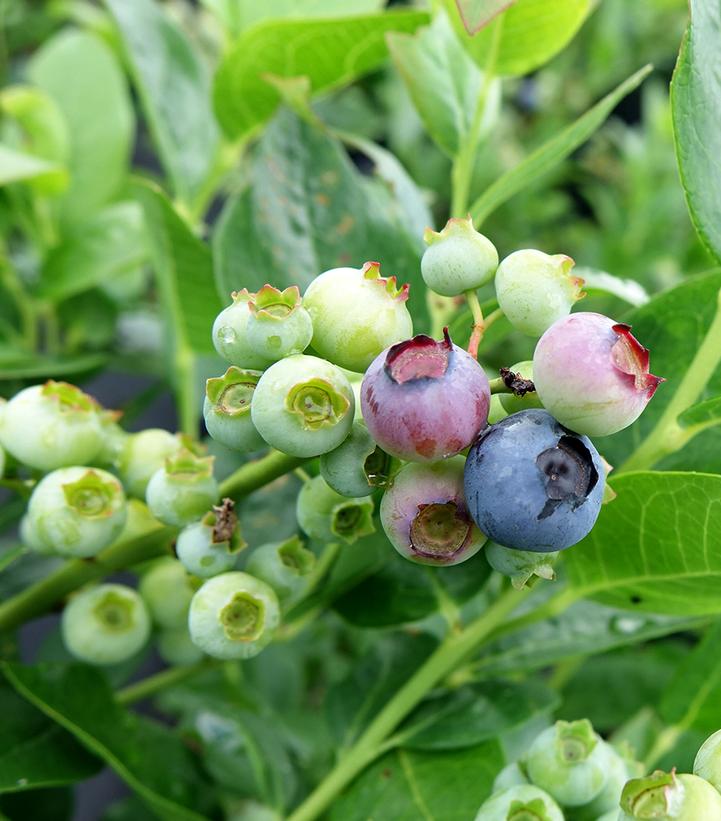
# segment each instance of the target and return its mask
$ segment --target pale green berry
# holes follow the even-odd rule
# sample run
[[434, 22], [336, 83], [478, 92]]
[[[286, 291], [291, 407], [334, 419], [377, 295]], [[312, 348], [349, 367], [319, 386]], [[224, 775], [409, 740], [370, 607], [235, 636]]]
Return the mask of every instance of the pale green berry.
[[282, 291], [266, 284], [255, 294], [251, 295], [249, 302], [250, 315], [247, 327], [248, 343], [256, 353], [275, 361], [292, 354], [302, 353], [309, 345], [313, 335], [313, 327], [310, 315], [302, 305], [298, 286], [292, 286]]
[[236, 563], [237, 555], [246, 545], [241, 536], [232, 500], [224, 499], [222, 505], [216, 507], [204, 516], [202, 520], [186, 526], [179, 534], [176, 545], [176, 552], [180, 561], [189, 572], [201, 578], [209, 578], [232, 569]]
[[372, 494], [374, 490], [387, 484], [391, 465], [391, 457], [378, 447], [363, 422], [355, 421], [350, 433], [341, 445], [320, 457], [320, 472], [330, 487], [343, 496], [352, 497], [360, 497]]
[[544, 553], [506, 548], [494, 542], [487, 542], [485, 549], [485, 555], [492, 568], [498, 572], [510, 578], [514, 588], [522, 590], [533, 575], [548, 580], [556, 579], [553, 567], [559, 555], [559, 552]]
[[280, 621], [280, 611], [277, 597], [273, 589], [264, 582], [246, 573], [236, 571], [222, 574], [206, 581], [196, 593], [191, 603], [189, 618], [190, 635], [194, 643], [208, 655], [222, 659], [243, 659], [255, 656], [269, 643]]
[[714, 821], [721, 818], [721, 794], [703, 778], [689, 774], [666, 773], [658, 770], [648, 776], [630, 780], [623, 789], [620, 802], [621, 810], [618, 816], [618, 821], [633, 821], [637, 819], [655, 819], [659, 821]]
[[530, 336], [539, 337], [556, 321], [569, 313], [574, 303], [584, 295], [581, 289], [584, 282], [581, 278], [572, 276], [570, 272], [575, 262], [564, 254], [550, 255], [532, 248], [513, 252], [501, 262], [496, 273], [495, 281], [496, 293], [499, 305], [514, 328]]
[[354, 372], [364, 372], [375, 357], [391, 345], [409, 338], [413, 334], [412, 320], [405, 303], [408, 297], [408, 284], [398, 288], [395, 277], [384, 278], [380, 276], [380, 263], [367, 261], [361, 269], [337, 268], [322, 273], [311, 282], [303, 298], [303, 304], [310, 314], [313, 326], [312, 346], [316, 352], [331, 362]]
[[[543, 406], [535, 390], [527, 392], [521, 396], [514, 393], [507, 393], [499, 394], [500, 401], [507, 414], [511, 414], [531, 408], [542, 408]], [[508, 370], [515, 374], [519, 374], [523, 380], [533, 381], [533, 361], [521, 361], [511, 366]]]
[[508, 414], [502, 404], [499, 394], [492, 394], [489, 409], [488, 420], [488, 424], [491, 425], [495, 424], [505, 418]]
[[694, 774], [703, 778], [710, 783], [721, 793], [721, 729], [708, 737], [699, 749], [694, 762], [693, 769]]
[[526, 775], [520, 762], [513, 762], [508, 764], [499, 772], [494, 781], [493, 786], [492, 793], [503, 791], [516, 786], [529, 783]]
[[99, 414], [102, 436], [102, 445], [96, 457], [97, 462], [104, 465], [116, 466], [127, 442], [131, 435], [121, 428], [117, 422], [121, 415], [120, 411], [100, 410]]
[[371, 498], [348, 498], [337, 493], [325, 481], [322, 476], [318, 476], [305, 483], [298, 496], [296, 511], [298, 522], [302, 530], [312, 538], [327, 542], [342, 541], [350, 544], [363, 536], [373, 533], [375, 529], [372, 517], [374, 506]]
[[585, 719], [573, 722], [559, 721], [539, 734], [530, 747], [524, 761], [525, 768], [532, 783], [548, 792], [558, 803], [568, 807], [574, 807], [586, 804], [598, 796], [605, 784], [611, 755], [609, 746], [595, 733], [589, 721]]
[[163, 629], [177, 629], [186, 625], [190, 603], [197, 588], [181, 562], [170, 557], [165, 557], [156, 561], [141, 577], [138, 589], [147, 606], [153, 621]]
[[0, 420], [0, 444], [21, 463], [38, 470], [49, 471], [62, 467], [93, 462], [101, 450], [103, 437], [99, 406], [96, 401], [76, 387], [67, 383], [49, 381], [43, 385], [32, 386], [19, 392], [5, 405]]
[[487, 282], [493, 277], [499, 262], [497, 250], [491, 241], [473, 228], [472, 218], [451, 218], [439, 233], [426, 228], [424, 239], [428, 246], [421, 260], [421, 271], [424, 282], [435, 293], [449, 297], [458, 296], [469, 290], [475, 290]]
[[76, 594], [66, 606], [62, 614], [61, 630], [64, 643], [70, 653], [77, 658], [90, 664], [101, 665], [117, 664], [126, 660], [138, 653], [147, 641], [150, 633], [150, 620], [145, 604], [137, 592], [126, 586], [118, 584], [103, 584]]
[[198, 457], [186, 448], [167, 458], [164, 466], [155, 472], [149, 481], [146, 491], [146, 503], [154, 516], [167, 525], [182, 526], [199, 519], [215, 502], [219, 493], [219, 486], [212, 474], [214, 457]]
[[252, 398], [251, 413], [253, 424], [266, 442], [273, 447], [287, 454], [305, 458], [319, 455], [338, 447], [348, 435], [353, 422], [355, 400], [349, 381], [338, 367], [320, 358], [306, 355], [294, 355], [281, 360], [270, 367], [259, 380]]
[[494, 794], [482, 805], [476, 816], [476, 821], [564, 821], [564, 816], [559, 806], [550, 795], [532, 784], [520, 784]]
[[284, 541], [265, 544], [253, 550], [246, 566], [247, 572], [271, 586], [282, 603], [301, 593], [306, 587], [309, 576], [316, 564], [316, 555], [305, 547], [297, 535]]
[[2, 478], [4, 474], [6, 463], [6, 454], [4, 449], [0, 445], [0, 478]]
[[49, 555], [56, 553], [54, 548], [41, 540], [36, 530], [32, 517], [27, 514], [20, 520], [19, 531], [20, 539], [23, 545], [40, 554]]
[[615, 812], [617, 819], [620, 805], [620, 800], [624, 786], [632, 776], [630, 771], [636, 762], [629, 762], [611, 746], [607, 745], [609, 755], [608, 759], [606, 783], [599, 794], [590, 802], [577, 810], [577, 821], [595, 821], [599, 817], [609, 812]]
[[231, 305], [222, 310], [215, 319], [212, 330], [212, 340], [217, 353], [230, 364], [246, 369], [252, 369], [263, 370], [273, 362], [274, 358], [267, 357], [258, 353], [251, 347], [248, 337], [248, 326], [250, 315], [249, 301], [251, 296], [247, 289], [231, 293], [232, 301]]
[[185, 666], [197, 663], [203, 658], [203, 651], [192, 642], [187, 625], [186, 623], [182, 627], [171, 629], [161, 629], [157, 636], [157, 649], [160, 656], [166, 664], [174, 666]]
[[139, 498], [144, 498], [148, 483], [155, 472], [163, 467], [167, 458], [177, 453], [183, 446], [182, 438], [162, 429], [151, 428], [129, 435], [126, 439], [117, 459], [117, 467], [122, 480], [129, 494]]
[[28, 516], [32, 522], [28, 526], [35, 537], [49, 548], [64, 556], [83, 557], [93, 556], [116, 540], [123, 528], [127, 513], [126, 499], [122, 486], [116, 477], [102, 469], [82, 467], [70, 467], [56, 470], [45, 476], [34, 488], [28, 507]]
[[254, 426], [251, 416], [251, 402], [258, 382], [262, 375], [261, 371], [243, 370], [235, 366], [230, 366], [222, 377], [207, 379], [203, 412], [206, 428], [211, 437], [232, 450], [248, 452], [264, 447], [265, 442]]

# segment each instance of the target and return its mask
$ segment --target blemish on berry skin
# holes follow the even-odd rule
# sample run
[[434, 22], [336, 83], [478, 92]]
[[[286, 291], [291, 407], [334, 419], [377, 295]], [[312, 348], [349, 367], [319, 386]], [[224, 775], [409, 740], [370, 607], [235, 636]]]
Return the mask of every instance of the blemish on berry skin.
[[425, 438], [418, 441], [416, 445], [416, 450], [419, 455], [429, 458], [433, 455], [436, 445], [435, 439], [429, 438]]

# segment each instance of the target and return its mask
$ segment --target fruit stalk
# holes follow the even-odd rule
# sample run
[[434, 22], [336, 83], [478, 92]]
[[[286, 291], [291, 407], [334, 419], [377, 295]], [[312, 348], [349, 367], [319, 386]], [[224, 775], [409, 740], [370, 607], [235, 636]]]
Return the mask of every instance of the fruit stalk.
[[470, 355], [477, 359], [478, 349], [485, 330], [485, 325], [482, 310], [475, 290], [470, 290], [466, 292], [466, 299], [472, 314], [473, 320], [473, 327], [467, 350]]

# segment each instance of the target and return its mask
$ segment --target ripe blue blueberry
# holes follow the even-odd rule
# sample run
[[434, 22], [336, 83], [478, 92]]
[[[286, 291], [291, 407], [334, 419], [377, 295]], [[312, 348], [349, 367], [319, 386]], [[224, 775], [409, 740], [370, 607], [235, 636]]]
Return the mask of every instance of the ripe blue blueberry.
[[553, 552], [569, 547], [584, 538], [594, 525], [601, 507], [605, 483], [605, 471], [599, 455], [590, 440], [565, 429], [544, 410], [532, 409], [511, 415], [486, 430], [469, 452], [465, 469], [465, 492], [469, 510], [479, 528], [492, 540], [506, 547], [539, 552]]

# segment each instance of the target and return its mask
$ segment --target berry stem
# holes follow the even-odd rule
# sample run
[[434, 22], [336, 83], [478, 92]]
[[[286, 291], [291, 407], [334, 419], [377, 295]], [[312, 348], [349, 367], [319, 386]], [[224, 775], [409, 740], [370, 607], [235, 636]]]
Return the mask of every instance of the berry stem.
[[468, 352], [475, 358], [477, 358], [478, 350], [481, 341], [486, 327], [484, 321], [482, 310], [475, 290], [469, 290], [464, 293], [473, 318], [473, 326], [471, 336], [468, 345]]
[[369, 725], [364, 733], [340, 760], [336, 766], [303, 803], [289, 816], [288, 821], [310, 821], [320, 816], [342, 789], [366, 766], [384, 750], [386, 739], [439, 681], [454, 670], [460, 661], [481, 645], [518, 605], [524, 596], [524, 591], [509, 589], [504, 593], [481, 615], [460, 632], [450, 633], [428, 659], [390, 700]]

